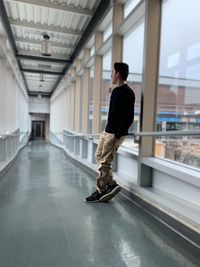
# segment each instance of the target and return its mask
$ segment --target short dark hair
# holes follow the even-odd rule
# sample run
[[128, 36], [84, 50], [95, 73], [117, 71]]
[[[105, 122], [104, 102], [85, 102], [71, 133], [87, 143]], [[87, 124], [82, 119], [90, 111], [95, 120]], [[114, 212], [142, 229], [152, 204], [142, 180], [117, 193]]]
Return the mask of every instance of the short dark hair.
[[114, 65], [114, 69], [115, 71], [120, 73], [121, 78], [125, 81], [126, 81], [129, 73], [129, 68], [128, 64], [121, 62], [115, 62]]

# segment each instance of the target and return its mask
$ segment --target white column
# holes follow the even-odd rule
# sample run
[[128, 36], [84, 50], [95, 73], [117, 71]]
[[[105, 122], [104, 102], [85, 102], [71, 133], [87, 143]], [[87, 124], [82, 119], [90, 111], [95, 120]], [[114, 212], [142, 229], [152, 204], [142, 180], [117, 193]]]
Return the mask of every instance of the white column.
[[75, 131], [78, 132], [80, 131], [80, 79], [81, 81], [80, 76], [76, 76], [75, 89]]
[[71, 88], [67, 87], [66, 92], [66, 129], [70, 129], [71, 112], [70, 101], [71, 103], [70, 94], [70, 89]]
[[70, 103], [71, 101], [71, 115], [70, 126], [70, 130], [74, 131], [75, 129], [75, 122], [74, 124], [75, 116], [75, 82], [71, 82], [71, 87], [70, 89], [71, 93], [70, 95], [71, 99]]
[[6, 99], [7, 85], [7, 81], [6, 77], [7, 75], [6, 62], [6, 58], [4, 54], [3, 50], [6, 50], [6, 39], [5, 37], [1, 37], [0, 40], [1, 44], [0, 51], [0, 134], [5, 133], [6, 133], [7, 129], [6, 120]]
[[7, 81], [6, 77], [7, 77], [6, 59], [4, 58], [0, 58], [0, 134], [5, 133], [6, 133], [7, 129], [6, 114], [6, 99], [7, 85]]
[[[112, 36], [112, 67], [115, 62], [121, 62], [122, 60], [122, 44], [123, 44], [122, 40], [122, 36], [114, 34]], [[113, 17], [112, 21], [113, 31], [114, 33], [116, 31], [119, 25], [123, 20], [123, 5], [116, 3], [113, 7]]]
[[[11, 100], [13, 104], [12, 105], [11, 113], [12, 115], [12, 121], [11, 125], [12, 129], [16, 129], [17, 127], [17, 95], [16, 90], [17, 92], [17, 86], [15, 77], [13, 73], [12, 74], [12, 80], [11, 95], [12, 100]], [[24, 114], [24, 118], [26, 115], [27, 114]]]
[[[143, 111], [142, 126], [141, 124], [142, 131], [148, 132], [155, 131], [156, 119], [157, 92], [158, 70], [159, 53], [160, 37], [160, 30], [161, 8], [161, 2], [158, 0], [148, 0], [146, 4], [145, 37], [145, 41], [144, 72], [144, 79], [143, 100]], [[141, 145], [141, 155], [146, 157], [154, 155], [154, 137], [143, 137]]]
[[82, 131], [83, 133], [87, 133], [88, 131], [89, 111], [89, 88], [90, 72], [89, 68], [85, 67], [84, 69], [83, 76], [83, 96], [82, 115]]
[[[141, 130], [145, 132], [155, 131], [156, 125], [156, 117], [157, 95], [158, 67], [159, 57], [160, 34], [161, 12], [161, 0], [147, 0], [146, 3], [145, 33], [144, 66], [144, 86], [142, 94], [142, 115]], [[155, 144], [154, 137], [141, 137], [140, 153], [140, 157], [149, 157], [154, 156]], [[139, 180], [138, 182], [140, 186], [151, 186], [152, 182], [152, 169], [143, 164], [140, 164], [139, 171]]]

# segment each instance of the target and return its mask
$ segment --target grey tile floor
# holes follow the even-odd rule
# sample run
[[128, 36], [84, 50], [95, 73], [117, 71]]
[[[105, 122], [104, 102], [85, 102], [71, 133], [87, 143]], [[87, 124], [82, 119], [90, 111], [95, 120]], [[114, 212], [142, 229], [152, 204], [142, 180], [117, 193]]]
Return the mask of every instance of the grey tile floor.
[[0, 267], [88, 267], [92, 266], [101, 267], [124, 267], [128, 266], [135, 267], [139, 266], [156, 267], [200, 266], [200, 251], [189, 244], [177, 235], [151, 217], [144, 211], [127, 200], [120, 194], [109, 203], [100, 203], [86, 204], [83, 198], [95, 190], [95, 179], [68, 161], [60, 150], [44, 142], [34, 142], [23, 149], [18, 158], [5, 174], [0, 177]]

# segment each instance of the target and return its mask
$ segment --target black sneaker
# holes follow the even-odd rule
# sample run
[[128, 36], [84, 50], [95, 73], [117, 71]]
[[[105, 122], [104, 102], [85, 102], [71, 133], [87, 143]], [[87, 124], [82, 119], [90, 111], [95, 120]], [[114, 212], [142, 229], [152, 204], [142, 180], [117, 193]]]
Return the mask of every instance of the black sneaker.
[[113, 184], [115, 185], [108, 186], [106, 191], [103, 195], [103, 196], [100, 197], [100, 201], [103, 202], [107, 202], [111, 200], [114, 196], [120, 192], [121, 188], [118, 184]]
[[90, 197], [85, 198], [85, 201], [88, 202], [99, 202], [101, 197], [103, 196], [103, 193], [99, 193], [99, 192], [97, 189], [96, 191], [89, 196]]

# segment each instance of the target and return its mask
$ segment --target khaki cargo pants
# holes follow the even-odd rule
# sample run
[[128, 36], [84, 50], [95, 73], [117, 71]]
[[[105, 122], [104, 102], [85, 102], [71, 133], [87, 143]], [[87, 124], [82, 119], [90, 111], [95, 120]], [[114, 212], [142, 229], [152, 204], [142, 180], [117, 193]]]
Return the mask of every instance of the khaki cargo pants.
[[113, 179], [112, 171], [112, 168], [113, 158], [117, 151], [119, 147], [123, 142], [126, 136], [122, 136], [119, 140], [115, 138], [114, 134], [106, 133], [105, 131], [101, 134], [98, 146], [95, 154], [96, 160], [99, 165], [99, 174], [97, 178], [97, 189], [101, 192], [106, 190], [106, 186], [108, 185], [112, 185], [117, 182]]

